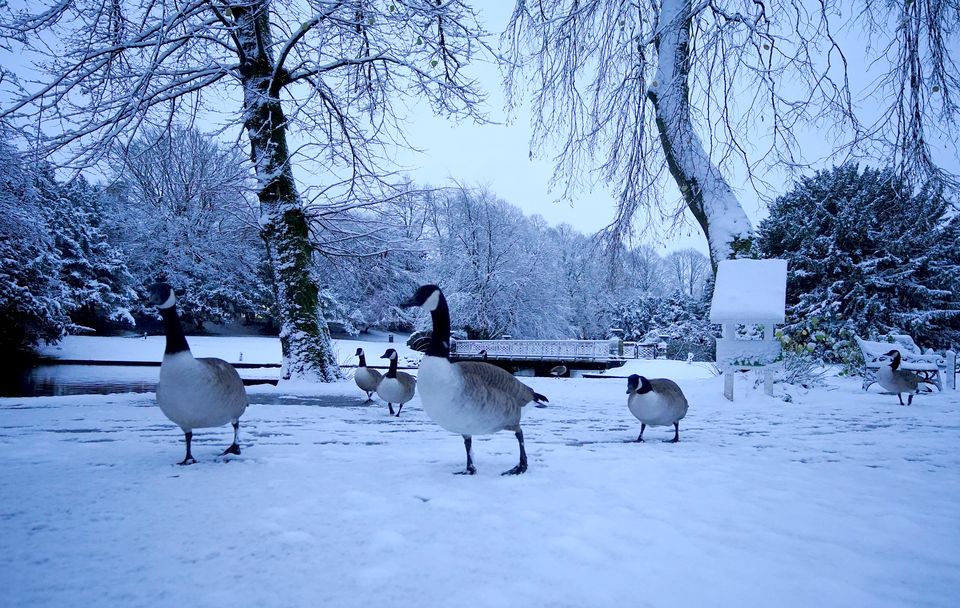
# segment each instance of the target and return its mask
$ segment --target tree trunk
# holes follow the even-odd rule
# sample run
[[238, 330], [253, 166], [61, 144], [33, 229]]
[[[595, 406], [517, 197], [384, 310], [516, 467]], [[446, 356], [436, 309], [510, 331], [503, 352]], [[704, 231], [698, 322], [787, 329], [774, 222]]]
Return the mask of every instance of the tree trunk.
[[329, 382], [338, 378], [340, 374], [327, 324], [319, 307], [318, 289], [311, 277], [312, 247], [309, 240], [308, 220], [300, 202], [292, 172], [286, 137], [287, 124], [279, 99], [285, 71], [277, 70], [269, 49], [270, 27], [266, 1], [231, 6], [241, 51], [240, 74], [244, 92], [245, 127], [250, 141], [251, 156], [258, 181], [258, 196], [262, 212], [267, 217], [261, 230], [269, 251], [280, 327], [283, 378]]
[[731, 188], [711, 161], [700, 139], [695, 132], [690, 113], [688, 80], [690, 67], [689, 56], [691, 17], [691, 0], [662, 0], [659, 32], [655, 41], [658, 54], [658, 65], [655, 79], [646, 93], [654, 106], [657, 126], [669, 169], [679, 188], [687, 205], [700, 225], [709, 244], [711, 263], [715, 273], [718, 262], [749, 251], [751, 247], [752, 226]]

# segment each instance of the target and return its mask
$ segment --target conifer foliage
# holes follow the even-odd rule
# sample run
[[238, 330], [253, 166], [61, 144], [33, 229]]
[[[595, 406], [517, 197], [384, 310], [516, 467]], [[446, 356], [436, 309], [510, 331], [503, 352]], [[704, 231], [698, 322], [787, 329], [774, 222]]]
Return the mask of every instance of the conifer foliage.
[[42, 341], [54, 341], [63, 336], [69, 323], [65, 307], [61, 303], [65, 289], [59, 278], [62, 264], [37, 201], [37, 194], [29, 174], [16, 150], [0, 140], [0, 348], [7, 352], [28, 351]]
[[764, 256], [788, 259], [788, 319], [783, 331], [786, 340], [804, 343], [823, 360], [850, 362], [856, 355], [855, 335], [865, 337], [883, 333], [907, 332], [923, 347], [943, 348], [960, 342], [960, 222], [942, 191], [930, 186], [914, 192], [891, 170], [866, 168], [849, 163], [800, 180], [791, 192], [780, 197], [771, 207], [769, 216], [758, 228], [758, 244]]

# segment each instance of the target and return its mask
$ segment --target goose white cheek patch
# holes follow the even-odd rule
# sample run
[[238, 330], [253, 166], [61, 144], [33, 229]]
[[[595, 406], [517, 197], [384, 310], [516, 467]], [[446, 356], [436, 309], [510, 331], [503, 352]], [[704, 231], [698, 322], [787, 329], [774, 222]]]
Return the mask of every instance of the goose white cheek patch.
[[439, 303], [440, 291], [434, 291], [423, 304], [421, 307], [428, 311], [435, 311]]
[[176, 297], [173, 291], [171, 291], [169, 296], [166, 301], [162, 304], [157, 307], [163, 309], [169, 308], [175, 305], [176, 301]]

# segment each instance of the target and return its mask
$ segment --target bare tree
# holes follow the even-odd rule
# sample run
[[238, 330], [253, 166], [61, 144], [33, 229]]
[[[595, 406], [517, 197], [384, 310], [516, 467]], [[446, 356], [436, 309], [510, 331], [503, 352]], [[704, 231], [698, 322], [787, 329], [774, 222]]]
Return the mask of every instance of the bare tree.
[[[522, 88], [521, 73], [527, 68], [534, 85], [534, 149], [556, 136], [561, 144], [556, 173], [567, 185], [566, 195], [578, 187], [596, 157], [598, 176], [619, 190], [618, 212], [610, 233], [618, 241], [628, 236], [639, 210], [676, 219], [686, 207], [696, 219], [709, 243], [712, 265], [751, 247], [752, 227], [727, 177], [741, 171], [760, 190], [764, 168], [799, 168], [802, 162], [795, 130], [802, 125], [834, 126], [850, 136], [836, 147], [837, 154], [875, 154], [884, 150], [915, 183], [933, 178], [956, 185], [956, 177], [935, 165], [930, 134], [955, 132], [958, 109], [954, 98], [960, 79], [955, 56], [948, 53], [960, 34], [960, 3], [955, 0], [911, 0], [895, 3], [864, 0], [858, 3], [746, 0], [556, 0], [519, 0], [503, 37], [511, 62], [506, 82], [511, 90]], [[841, 24], [857, 23], [862, 16], [876, 42], [880, 62], [891, 60], [866, 106], [881, 109], [874, 121], [858, 118], [847, 56], [838, 41]], [[682, 199], [676, 207], [663, 203], [665, 168], [678, 186]], [[953, 152], [957, 156], [956, 139], [948, 136]]]
[[148, 128], [111, 162], [112, 184], [107, 190], [113, 195], [115, 207], [108, 225], [115, 241], [127, 252], [129, 269], [142, 284], [161, 277], [185, 291], [178, 300], [182, 316], [200, 327], [204, 321], [224, 322], [239, 312], [261, 312], [268, 304], [272, 308], [272, 294], [262, 275], [265, 262], [264, 241], [259, 237], [258, 215], [252, 194], [248, 189], [250, 178], [239, 149], [221, 147], [216, 140], [193, 129], [176, 126], [171, 129]]
[[[355, 204], [375, 195], [385, 173], [382, 164], [391, 146], [405, 145], [402, 120], [395, 108], [405, 97], [428, 101], [438, 113], [463, 113], [477, 117], [478, 94], [462, 69], [484, 47], [484, 32], [462, 0], [341, 0], [187, 0], [175, 3], [146, 0], [47, 0], [20, 11], [0, 5], [0, 40], [7, 51], [35, 60], [36, 71], [17, 79], [8, 71], [0, 72], [0, 81], [14, 99], [0, 110], [0, 121], [17, 124], [42, 156], [54, 155], [65, 165], [83, 169], [100, 160], [110, 147], [127, 143], [146, 125], [166, 126], [187, 116], [214, 121], [247, 137], [262, 215], [261, 228], [270, 254], [280, 322], [285, 377], [331, 380], [339, 375], [326, 324], [318, 309], [318, 290], [308, 271], [312, 262], [311, 232], [326, 203]], [[294, 178], [293, 163], [314, 160], [308, 169], [324, 186], [305, 200]]]
[[670, 282], [674, 288], [687, 296], [697, 297], [701, 295], [704, 283], [710, 271], [709, 259], [705, 255], [693, 248], [687, 248], [669, 253], [664, 259], [664, 263], [669, 270]]

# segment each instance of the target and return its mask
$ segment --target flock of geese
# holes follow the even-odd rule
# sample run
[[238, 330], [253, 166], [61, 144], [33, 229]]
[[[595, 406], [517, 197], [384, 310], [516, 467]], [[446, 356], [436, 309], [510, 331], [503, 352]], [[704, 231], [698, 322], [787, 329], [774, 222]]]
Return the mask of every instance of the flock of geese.
[[[359, 362], [354, 381], [371, 402], [374, 392], [388, 404], [390, 414], [399, 418], [403, 406], [419, 391], [422, 405], [429, 418], [443, 428], [462, 436], [466, 453], [466, 468], [457, 474], [476, 474], [476, 468], [473, 462], [472, 437], [506, 430], [514, 432], [519, 446], [519, 463], [502, 475], [523, 474], [527, 469], [528, 463], [520, 421], [522, 408], [530, 403], [543, 408], [548, 400], [508, 372], [484, 360], [454, 362], [450, 360], [450, 321], [448, 305], [440, 287], [424, 284], [403, 307], [422, 307], [431, 314], [433, 330], [416, 378], [398, 370], [398, 352], [390, 347], [382, 356], [390, 362], [385, 375], [368, 367], [362, 347], [355, 352]], [[233, 442], [221, 455], [241, 453], [238, 441], [239, 420], [249, 403], [244, 385], [234, 366], [219, 358], [195, 358], [191, 353], [176, 310], [176, 297], [170, 284], [159, 283], [149, 287], [148, 302], [157, 308], [164, 323], [166, 342], [156, 394], [157, 403], [164, 415], [183, 430], [187, 452], [180, 465], [196, 463], [190, 452], [193, 429], [221, 426], [229, 422], [234, 430]], [[679, 422], [688, 412], [688, 402], [678, 385], [669, 379], [656, 378], [650, 379], [634, 374], [627, 379], [628, 409], [642, 424], [637, 441], [642, 442], [646, 426], [674, 426], [672, 442], [679, 442]], [[916, 374], [900, 369], [900, 353], [890, 350], [891, 363], [878, 371], [878, 383], [902, 400], [901, 393], [909, 393], [908, 405], [922, 380]], [[562, 376], [567, 370], [554, 369], [551, 375]]]

